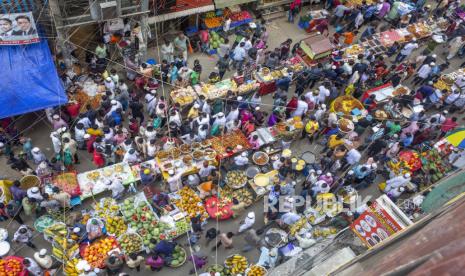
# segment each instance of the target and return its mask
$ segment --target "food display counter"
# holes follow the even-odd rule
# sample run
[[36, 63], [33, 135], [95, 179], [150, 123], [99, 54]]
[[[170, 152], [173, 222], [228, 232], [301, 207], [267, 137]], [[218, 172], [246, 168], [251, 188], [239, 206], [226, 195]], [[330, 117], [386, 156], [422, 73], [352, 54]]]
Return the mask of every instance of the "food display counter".
[[378, 87], [376, 87], [366, 91], [363, 95], [361, 99], [363, 101], [371, 95], [375, 95], [375, 100], [377, 103], [386, 102], [395, 97], [403, 96], [408, 94], [410, 93], [410, 89], [409, 88], [402, 85], [396, 86], [398, 87], [393, 87], [391, 83], [388, 83]]
[[108, 187], [104, 184], [104, 179], [108, 179], [112, 180], [117, 178], [122, 181], [123, 185], [127, 185], [136, 181], [134, 177], [130, 166], [126, 163], [120, 163], [112, 165], [106, 167], [78, 174], [77, 178], [82, 195], [81, 196], [82, 200], [104, 192]]
[[250, 149], [250, 145], [247, 139], [244, 135], [239, 129], [235, 131], [231, 132], [218, 137], [214, 137], [208, 140], [212, 148], [217, 154], [217, 159], [221, 160], [236, 154], [243, 151]]
[[181, 88], [174, 90], [173, 89], [170, 93], [171, 98], [175, 104], [176, 103], [177, 103], [181, 105], [181, 107], [191, 104], [199, 97], [192, 86], [189, 86], [185, 88]]
[[196, 87], [196, 92], [200, 95], [204, 95], [206, 99], [211, 99], [209, 100], [220, 98], [224, 98], [228, 95], [228, 91], [232, 91], [233, 93], [237, 93], [237, 85], [234, 80], [230, 79], [225, 79], [223, 80], [218, 82], [214, 84], [203, 83], [200, 87]]
[[190, 145], [185, 144], [167, 151], [160, 151], [156, 156], [156, 162], [162, 174], [164, 180], [169, 180], [168, 170], [184, 170], [183, 176], [197, 173], [205, 160], [216, 166], [217, 164], [216, 159], [218, 152], [212, 148], [210, 140], [207, 140], [201, 143], [194, 143]]

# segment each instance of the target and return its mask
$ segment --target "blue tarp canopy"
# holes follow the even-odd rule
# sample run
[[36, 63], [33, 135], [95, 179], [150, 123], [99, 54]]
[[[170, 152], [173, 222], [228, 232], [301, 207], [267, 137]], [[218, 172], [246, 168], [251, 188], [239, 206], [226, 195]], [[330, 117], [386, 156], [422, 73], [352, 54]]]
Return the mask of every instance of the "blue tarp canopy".
[[0, 118], [3, 118], [26, 113], [64, 104], [68, 101], [67, 97], [60, 79], [59, 78], [46, 39], [41, 38], [41, 42], [27, 45], [7, 46], [0, 46], [0, 70], [1, 74], [0, 89]]

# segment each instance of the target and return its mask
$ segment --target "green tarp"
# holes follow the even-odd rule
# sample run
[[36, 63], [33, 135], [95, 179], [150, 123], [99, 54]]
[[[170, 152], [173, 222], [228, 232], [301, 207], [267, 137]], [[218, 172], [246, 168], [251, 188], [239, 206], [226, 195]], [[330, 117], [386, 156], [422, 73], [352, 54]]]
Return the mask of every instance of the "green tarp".
[[465, 192], [465, 171], [462, 171], [450, 176], [438, 183], [436, 187], [427, 195], [422, 204], [421, 207], [424, 211], [428, 213], [438, 209], [452, 199], [461, 193]]

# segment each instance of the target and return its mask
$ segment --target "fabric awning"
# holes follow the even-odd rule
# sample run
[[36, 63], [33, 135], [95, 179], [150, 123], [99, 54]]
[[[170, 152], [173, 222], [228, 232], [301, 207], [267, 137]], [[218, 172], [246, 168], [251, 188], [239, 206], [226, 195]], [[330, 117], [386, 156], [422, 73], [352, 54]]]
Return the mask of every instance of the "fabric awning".
[[215, 6], [213, 5], [205, 5], [207, 6], [203, 6], [184, 10], [180, 11], [153, 16], [148, 18], [148, 24], [153, 24], [181, 17], [195, 14], [200, 13], [202, 13], [215, 10]]
[[254, 2], [257, 0], [214, 0], [216, 9], [219, 9], [236, 5], [252, 2]]

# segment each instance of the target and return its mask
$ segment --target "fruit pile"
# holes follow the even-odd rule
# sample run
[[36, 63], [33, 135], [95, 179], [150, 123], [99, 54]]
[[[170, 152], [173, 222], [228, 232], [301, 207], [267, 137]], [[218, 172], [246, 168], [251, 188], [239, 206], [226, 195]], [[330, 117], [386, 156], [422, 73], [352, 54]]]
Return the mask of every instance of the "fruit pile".
[[237, 189], [233, 189], [227, 186], [225, 186], [222, 190], [222, 194], [223, 196], [231, 199], [236, 198], [239, 202], [243, 202], [248, 206], [252, 204], [253, 202], [253, 195], [249, 188], [245, 187]]
[[117, 243], [115, 239], [111, 237], [106, 237], [95, 242], [88, 246], [84, 249], [83, 258], [88, 262], [91, 267], [103, 268], [105, 265], [105, 260], [107, 256], [108, 252], [118, 247]]
[[79, 249], [79, 244], [72, 240], [63, 239], [59, 238], [55, 238], [53, 244], [52, 249], [52, 253], [57, 259], [62, 260], [71, 260], [75, 256]]
[[166, 229], [166, 239], [173, 239], [189, 231], [190, 229], [190, 220], [187, 216], [186, 218], [183, 218], [175, 222], [175, 228], [173, 229]]
[[231, 271], [232, 275], [240, 274], [244, 273], [247, 268], [248, 264], [246, 257], [237, 254], [229, 257], [225, 260], [225, 266], [227, 266]]
[[189, 217], [191, 218], [195, 217], [200, 214], [201, 216], [201, 220], [203, 221], [208, 218], [208, 214], [207, 214], [200, 198], [191, 188], [187, 187], [183, 187], [182, 189], [177, 192], [181, 198], [179, 199], [173, 199], [173, 203], [181, 210], [188, 213]]
[[237, 189], [243, 187], [246, 183], [248, 179], [244, 171], [240, 171], [237, 170], [233, 171], [229, 171], [226, 175], [226, 182], [228, 186], [234, 189]]
[[209, 272], [213, 272], [213, 274], [219, 273], [220, 276], [223, 276], [230, 275], [230, 270], [227, 268], [221, 265], [216, 264], [211, 266], [206, 270]]
[[119, 207], [114, 199], [110, 198], [102, 198], [99, 203], [95, 204], [94, 207], [95, 210], [99, 216], [108, 215], [112, 216], [113, 215], [117, 214], [118, 210], [119, 212]]
[[213, 17], [209, 18], [205, 18], [204, 22], [205, 22], [206, 27], [210, 29], [220, 27], [222, 23], [222, 18], [218, 17]]
[[156, 240], [162, 240], [166, 239], [165, 230], [167, 228], [165, 224], [159, 222], [156, 216], [153, 212], [150, 205], [145, 201], [138, 198], [132, 197], [125, 200], [122, 207], [121, 207], [124, 219], [130, 226], [133, 229], [142, 237], [144, 245], [150, 247], [154, 246], [150, 241], [152, 238]]
[[64, 269], [65, 275], [70, 276], [78, 276], [79, 274], [79, 272], [76, 266], [79, 261], [79, 259], [77, 258], [73, 258], [75, 259], [70, 260], [65, 263], [65, 265]]
[[[212, 31], [210, 33], [209, 45], [210, 43], [210, 48], [215, 49], [219, 48], [220, 43], [224, 43], [224, 38], [220, 37], [216, 32]], [[220, 24], [221, 26], [221, 23]]]
[[138, 252], [142, 250], [142, 245], [143, 241], [141, 237], [137, 234], [133, 233], [126, 233], [121, 236], [118, 241], [123, 251], [127, 254], [133, 253], [134, 252]]
[[127, 226], [124, 221], [123, 217], [119, 216], [117, 216], [103, 215], [102, 217], [105, 221], [105, 225], [108, 233], [111, 234], [118, 236], [126, 232], [127, 228]]
[[246, 11], [242, 11], [235, 13], [231, 14], [231, 20], [234, 21], [241, 21], [246, 20], [251, 18], [251, 15]]
[[44, 230], [44, 234], [51, 239], [59, 242], [63, 240], [67, 239], [69, 233], [67, 228], [65, 224], [63, 223], [55, 223], [55, 224], [49, 227]]
[[246, 276], [262, 276], [266, 275], [267, 272], [265, 268], [261, 266], [257, 265], [252, 265], [248, 270], [246, 274]]
[[15, 257], [7, 257], [7, 259], [0, 259], [0, 275], [11, 276], [15, 276], [20, 275], [20, 274], [23, 269], [22, 263], [21, 263], [20, 259], [19, 259]]
[[185, 249], [178, 245], [177, 245], [172, 256], [173, 259], [172, 260], [169, 264], [170, 267], [178, 267], [185, 263], [186, 259], [186, 253]]

